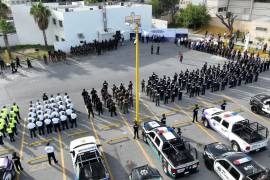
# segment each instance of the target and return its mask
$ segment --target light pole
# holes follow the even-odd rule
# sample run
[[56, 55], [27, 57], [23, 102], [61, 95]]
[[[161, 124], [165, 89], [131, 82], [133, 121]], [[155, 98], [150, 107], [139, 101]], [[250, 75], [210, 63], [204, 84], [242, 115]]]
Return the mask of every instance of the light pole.
[[136, 16], [134, 12], [133, 11], [129, 17], [128, 15], [125, 19], [125, 22], [134, 27], [135, 24], [136, 42], [135, 40], [136, 46], [136, 82], [135, 86], [136, 90], [136, 117], [135, 121], [138, 125], [140, 121], [139, 114], [139, 89], [140, 89], [139, 85], [140, 81], [139, 76], [139, 28], [141, 17], [137, 15]]

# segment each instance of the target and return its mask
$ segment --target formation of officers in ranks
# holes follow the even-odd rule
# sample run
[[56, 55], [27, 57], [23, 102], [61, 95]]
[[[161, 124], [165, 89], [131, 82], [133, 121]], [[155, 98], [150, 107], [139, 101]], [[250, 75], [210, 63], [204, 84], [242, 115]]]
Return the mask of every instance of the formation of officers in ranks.
[[182, 99], [182, 91], [186, 90], [185, 94], [189, 94], [189, 97], [204, 95], [206, 90], [211, 89], [211, 92], [223, 90], [227, 87], [232, 88], [236, 86], [241, 86], [243, 80], [244, 84], [255, 82], [258, 80], [259, 73], [269, 70], [269, 62], [265, 61], [249, 60], [242, 59], [238, 61], [234, 61], [226, 62], [221, 66], [220, 64], [211, 66], [212, 65], [208, 66], [206, 62], [201, 69], [194, 70], [190, 72], [188, 69], [185, 72], [181, 71], [178, 75], [176, 72], [172, 78], [164, 76], [163, 78], [160, 78], [154, 73], [150, 76], [147, 82], [147, 85], [145, 86], [146, 82], [143, 80], [141, 84], [142, 86], [142, 91], [146, 93], [158, 107], [162, 99], [166, 105], [170, 99], [173, 103], [176, 97], [178, 97], [178, 101]]
[[[179, 45], [183, 45], [187, 48], [193, 49], [195, 50], [204, 52], [219, 56], [224, 57], [231, 60], [242, 60], [240, 59], [249, 60], [261, 60], [261, 59], [259, 52], [257, 52], [256, 56], [254, 52], [249, 53], [247, 50], [235, 49], [234, 48], [234, 43], [230, 40], [227, 46], [222, 40], [219, 36], [217, 39], [209, 38], [211, 39], [200, 40], [182, 39]], [[269, 65], [270, 61], [269, 58], [267, 62]]]
[[3, 137], [7, 137], [7, 134], [9, 137], [11, 142], [15, 142], [15, 140], [14, 135], [18, 135], [17, 130], [17, 124], [20, 124], [19, 120], [21, 120], [20, 111], [19, 106], [15, 103], [14, 102], [10, 109], [10, 112], [9, 109], [5, 106], [3, 106], [0, 113], [0, 145], [4, 145], [3, 138]]
[[111, 39], [103, 41], [103, 40], [100, 42], [96, 40], [92, 43], [84, 41], [82, 45], [80, 45], [73, 47], [71, 45], [70, 51], [71, 55], [84, 55], [96, 53], [99, 55], [101, 55], [102, 52], [117, 49], [119, 41], [119, 38], [113, 38], [115, 39]]
[[[36, 132], [38, 130], [39, 135], [45, 135], [45, 128], [46, 126], [47, 134], [53, 133], [53, 127], [55, 132], [75, 127], [77, 127], [77, 116], [75, 112], [74, 106], [71, 99], [67, 93], [65, 93], [63, 97], [62, 97], [59, 92], [55, 98], [52, 94], [49, 98], [44, 92], [43, 96], [43, 100], [42, 102], [38, 100], [34, 104], [31, 100], [29, 106], [28, 121], [27, 128], [29, 129], [31, 138], [36, 137], [37, 137]], [[68, 121], [70, 122], [70, 126], [68, 125]], [[62, 129], [61, 127], [62, 124]]]
[[112, 94], [109, 93], [108, 88], [108, 84], [105, 80], [102, 87], [102, 88], [100, 92], [101, 96], [101, 100], [98, 95], [96, 90], [94, 88], [90, 91], [90, 95], [84, 88], [82, 94], [86, 106], [88, 110], [88, 112], [89, 118], [91, 114], [94, 119], [94, 114], [93, 107], [95, 107], [97, 112], [98, 112], [98, 115], [103, 114], [103, 106], [109, 110], [111, 116], [117, 116], [116, 109], [116, 104], [124, 114], [129, 113], [129, 109], [134, 106], [133, 105], [133, 101], [132, 92], [133, 85], [131, 81], [129, 82], [128, 87], [128, 88], [125, 87], [123, 83], [122, 82], [118, 88], [114, 83], [112, 89], [111, 87], [112, 93]]

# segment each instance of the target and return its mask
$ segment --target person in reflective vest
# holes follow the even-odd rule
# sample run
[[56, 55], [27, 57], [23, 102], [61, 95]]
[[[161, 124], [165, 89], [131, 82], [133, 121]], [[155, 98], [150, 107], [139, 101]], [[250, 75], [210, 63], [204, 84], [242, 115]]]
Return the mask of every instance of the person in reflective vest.
[[11, 142], [15, 142], [14, 135], [12, 129], [12, 127], [8, 126], [7, 128], [7, 132], [10, 138], [10, 140]]
[[0, 145], [4, 145], [3, 138], [3, 134], [4, 133], [0, 132]]
[[[12, 108], [13, 106], [13, 109], [17, 116], [20, 121], [21, 119], [19, 106], [14, 102]], [[19, 120], [18, 123], [19, 125]]]
[[0, 131], [4, 137], [6, 137], [5, 132], [5, 128], [6, 130], [5, 125], [5, 120], [4, 119], [0, 117]]

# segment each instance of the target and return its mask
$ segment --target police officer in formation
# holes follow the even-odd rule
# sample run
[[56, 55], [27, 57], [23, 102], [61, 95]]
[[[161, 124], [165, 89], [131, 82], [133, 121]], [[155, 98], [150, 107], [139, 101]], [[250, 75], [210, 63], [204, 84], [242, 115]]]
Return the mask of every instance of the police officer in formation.
[[45, 135], [45, 127], [46, 129], [47, 134], [49, 134], [53, 132], [53, 127], [55, 132], [67, 129], [69, 129], [68, 123], [67, 121], [69, 120], [72, 129], [74, 124], [76, 128], [77, 126], [76, 120], [77, 116], [75, 112], [74, 106], [68, 94], [66, 93], [62, 97], [59, 92], [55, 98], [52, 94], [49, 98], [44, 92], [42, 99], [43, 97], [43, 101], [39, 101], [38, 99], [36, 103], [30, 101], [29, 107], [28, 120], [27, 128], [29, 129], [30, 134], [30, 138], [37, 137], [36, 131], [38, 130], [38, 132], [40, 136]]
[[239, 59], [241, 60], [225, 62], [223, 65], [209, 65], [205, 63], [202, 68], [190, 71], [188, 69], [179, 73], [175, 73], [173, 77], [166, 76], [160, 77], [153, 72], [153, 73], [148, 79], [146, 87], [146, 95], [149, 96], [152, 101], [156, 103], [157, 107], [159, 104], [159, 99], [163, 101], [165, 105], [169, 102], [169, 98], [173, 102], [178, 95], [178, 100], [182, 100], [182, 92], [184, 91], [190, 98], [196, 96], [205, 95], [206, 90], [211, 90], [211, 92], [222, 91], [226, 88], [232, 88], [237, 86], [241, 86], [244, 80], [245, 84], [255, 82], [258, 80], [259, 73], [269, 70], [270, 61], [266, 61]]
[[10, 110], [4, 105], [0, 111], [0, 145], [4, 145], [3, 138], [5, 138], [7, 133], [11, 142], [15, 142], [15, 138], [14, 135], [18, 135], [17, 130], [17, 124], [21, 124], [20, 123], [19, 119], [20, 121], [21, 119], [19, 106], [15, 103], [13, 103], [13, 104], [10, 109]]
[[95, 42], [90, 43], [84, 42], [80, 45], [76, 46], [75, 47], [71, 46], [70, 51], [72, 55], [84, 55], [96, 53], [99, 55], [101, 55], [102, 52], [109, 51], [117, 49], [119, 41], [119, 37], [115, 37], [115, 38], [107, 40], [103, 40], [100, 42], [96, 40], [93, 41]]

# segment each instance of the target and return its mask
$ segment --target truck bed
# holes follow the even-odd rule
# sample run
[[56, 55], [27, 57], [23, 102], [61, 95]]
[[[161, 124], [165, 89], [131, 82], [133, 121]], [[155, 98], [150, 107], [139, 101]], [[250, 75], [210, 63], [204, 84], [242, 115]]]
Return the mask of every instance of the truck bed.
[[84, 165], [81, 167], [80, 168], [79, 176], [79, 180], [97, 180], [102, 179], [106, 177], [105, 174], [105, 170], [103, 166], [102, 162], [97, 162], [93, 163]]
[[175, 146], [177, 149], [177, 151], [173, 148], [170, 147], [170, 148], [163, 149], [164, 154], [165, 154], [175, 167], [191, 162], [195, 160], [193, 156], [191, 155], [190, 151], [186, 149], [184, 144], [180, 146]]
[[242, 139], [246, 141], [246, 142], [250, 144], [261, 141], [267, 138], [268, 134], [268, 129], [265, 127], [256, 122], [251, 123], [247, 120], [244, 121], [236, 124], [235, 124], [232, 130], [233, 133], [237, 135]]

